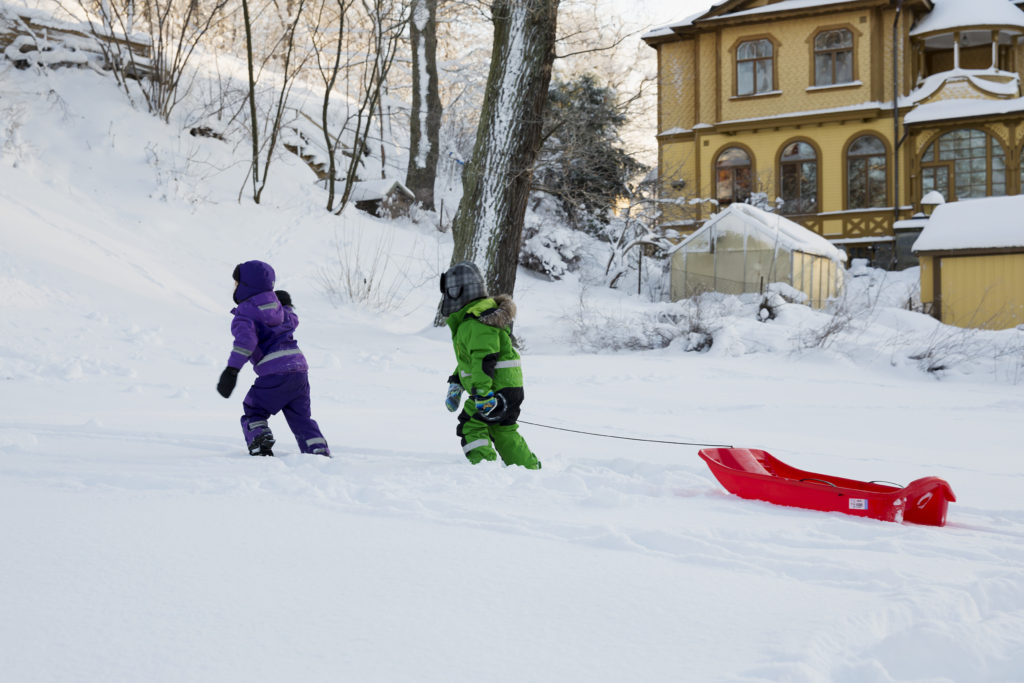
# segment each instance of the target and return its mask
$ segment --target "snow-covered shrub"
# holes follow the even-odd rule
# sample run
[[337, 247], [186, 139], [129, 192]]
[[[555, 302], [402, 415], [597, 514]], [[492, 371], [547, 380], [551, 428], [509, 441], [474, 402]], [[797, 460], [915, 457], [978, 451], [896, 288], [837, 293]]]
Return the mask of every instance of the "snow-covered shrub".
[[318, 271], [317, 278], [320, 289], [336, 307], [346, 302], [364, 306], [378, 312], [391, 312], [400, 308], [408, 295], [409, 286], [400, 269], [392, 268], [391, 255], [393, 251], [393, 232], [389, 230], [374, 244], [363, 245], [362, 232], [356, 231], [353, 241], [343, 244], [337, 237], [334, 244], [335, 254], [329, 263]]
[[718, 302], [721, 298], [709, 293], [705, 293], [676, 303], [679, 312], [674, 315], [679, 333], [678, 337], [686, 338], [683, 347], [686, 351], [695, 351], [700, 352], [710, 349], [714, 341], [714, 334], [717, 328], [716, 320], [721, 317]]
[[981, 330], [977, 329], [942, 326], [937, 326], [923, 348], [909, 355], [910, 359], [916, 361], [919, 368], [929, 373], [940, 375], [954, 366], [979, 355], [982, 351], [982, 346], [977, 342]]
[[534, 224], [524, 227], [523, 240], [519, 258], [521, 266], [545, 276], [551, 280], [558, 280], [578, 268], [583, 252], [583, 237], [580, 233], [560, 224]]
[[765, 293], [760, 298], [757, 314], [757, 319], [763, 322], [775, 319], [781, 307], [787, 304], [805, 304], [808, 299], [807, 294], [784, 282], [775, 282], [767, 285]]
[[641, 350], [667, 347], [680, 334], [674, 320], [664, 312], [652, 313], [635, 313], [628, 315], [596, 311], [581, 305], [577, 317], [572, 320], [573, 327], [571, 337], [572, 343], [581, 350], [589, 352], [628, 350]]
[[1024, 337], [1019, 330], [989, 330], [977, 328], [964, 328], [937, 324], [930, 335], [924, 340], [919, 339], [912, 342], [918, 347], [908, 354], [908, 358], [914, 361], [920, 369], [939, 377], [954, 369], [969, 367], [979, 362], [991, 362], [996, 375], [1001, 371], [1011, 378], [1015, 385], [1021, 378], [1021, 370], [1024, 363]]
[[674, 345], [685, 351], [705, 351], [711, 348], [721, 312], [721, 297], [713, 294], [703, 295], [671, 304], [662, 304], [630, 311], [603, 309], [588, 301], [584, 290], [580, 295], [579, 305], [572, 317], [571, 341], [578, 348], [585, 351], [649, 350]]
[[578, 270], [586, 253], [587, 242], [594, 240], [585, 234], [569, 228], [564, 212], [553, 197], [542, 195], [535, 195], [531, 200], [525, 219], [519, 258], [520, 265], [552, 280], [560, 280], [569, 273]]
[[[845, 284], [839, 296], [829, 300], [820, 313], [827, 316], [822, 325], [803, 330], [797, 337], [799, 345], [804, 348], [827, 348], [835, 342], [838, 335], [848, 330], [856, 318], [865, 319], [870, 318], [874, 305], [872, 301], [857, 297], [855, 292]], [[800, 304], [808, 299], [805, 294], [790, 287], [795, 292], [801, 296]], [[844, 276], [846, 284], [853, 278], [847, 271]]]

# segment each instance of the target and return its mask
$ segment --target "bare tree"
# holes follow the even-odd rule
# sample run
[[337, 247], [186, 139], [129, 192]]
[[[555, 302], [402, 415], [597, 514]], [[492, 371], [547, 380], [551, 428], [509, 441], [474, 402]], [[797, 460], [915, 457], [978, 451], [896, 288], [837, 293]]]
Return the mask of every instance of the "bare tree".
[[[256, 56], [254, 52], [253, 34], [254, 26], [248, 0], [242, 0], [248, 73], [248, 93], [252, 158], [250, 172], [254, 201], [258, 204], [266, 186], [269, 170], [281, 131], [284, 116], [288, 106], [288, 98], [296, 78], [303, 68], [306, 57], [301, 54], [296, 60], [296, 28], [302, 17], [305, 0], [290, 3], [287, 9], [290, 14], [279, 16], [280, 30], [276, 33], [277, 39], [272, 44], [259, 69], [255, 67]], [[261, 121], [257, 105], [257, 92], [259, 77], [267, 63], [272, 61], [280, 61], [279, 82], [274, 105], [266, 119], [265, 137], [261, 143]]]
[[[204, 6], [194, 0], [124, 0], [112, 2], [108, 0], [78, 0], [79, 6], [85, 11], [90, 30], [117, 82], [131, 98], [132, 92], [131, 82], [139, 82], [138, 91], [150, 112], [168, 122], [172, 111], [188, 93], [187, 77], [189, 60], [200, 43], [223, 13], [229, 0], [216, 0]], [[140, 31], [148, 35], [151, 46], [150, 54], [146, 57], [133, 48], [133, 34]]]
[[323, 94], [320, 124], [327, 156], [326, 180], [328, 195], [326, 210], [334, 211], [337, 173], [337, 154], [341, 143], [340, 139], [344, 129], [332, 130], [329, 113], [338, 79], [347, 65], [342, 60], [344, 52], [344, 39], [347, 16], [353, 4], [352, 0], [335, 0], [333, 6], [324, 1], [316, 7], [314, 20], [310, 29], [311, 39], [317, 70], [323, 85]]
[[442, 114], [437, 67], [437, 0], [413, 0], [410, 25], [410, 39], [412, 51], [412, 103], [410, 119], [410, 147], [406, 183], [426, 210], [434, 210], [434, 190], [439, 152], [439, 134]]
[[[353, 0], [337, 0], [332, 16], [337, 25], [328, 32], [332, 39], [324, 41], [313, 40], [313, 46], [318, 70], [325, 86], [321, 112], [321, 126], [328, 157], [327, 183], [328, 195], [327, 209], [340, 214], [348, 202], [365, 156], [374, 122], [384, 116], [381, 101], [409, 16], [408, 0], [360, 0], [358, 6]], [[344, 110], [341, 123], [332, 123], [331, 110], [338, 98], [337, 88], [344, 84], [345, 96], [341, 106]], [[344, 169], [337, 169], [338, 151], [349, 158]], [[321, 14], [316, 23], [322, 31], [328, 24]], [[339, 181], [343, 182], [339, 200], [337, 185]]]
[[495, 0], [492, 5], [494, 36], [489, 76], [473, 154], [463, 173], [464, 194], [453, 224], [455, 247], [452, 262], [468, 260], [481, 265], [489, 291], [513, 292], [525, 212], [530, 190], [532, 169], [541, 140], [543, 114], [554, 56], [558, 0]]

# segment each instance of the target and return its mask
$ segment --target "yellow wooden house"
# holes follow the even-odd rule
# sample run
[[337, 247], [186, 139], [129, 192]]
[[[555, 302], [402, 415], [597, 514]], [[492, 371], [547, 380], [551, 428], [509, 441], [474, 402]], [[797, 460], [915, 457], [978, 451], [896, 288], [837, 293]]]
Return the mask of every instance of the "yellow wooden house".
[[947, 201], [1024, 193], [1024, 99], [1020, 85], [1024, 66], [1024, 10], [1010, 0], [720, 0], [704, 12], [647, 33], [643, 38], [658, 54], [658, 164], [663, 228], [687, 236], [717, 208], [705, 201], [762, 203], [845, 249], [851, 257], [865, 257], [882, 267], [903, 267], [917, 262], [910, 249], [921, 230], [921, 198], [935, 190]]

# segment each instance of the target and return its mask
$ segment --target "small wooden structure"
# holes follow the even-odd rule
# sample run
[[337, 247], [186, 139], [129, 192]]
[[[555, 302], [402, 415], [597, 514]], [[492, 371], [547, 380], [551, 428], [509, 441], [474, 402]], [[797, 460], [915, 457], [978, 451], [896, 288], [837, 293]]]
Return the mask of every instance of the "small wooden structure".
[[938, 206], [912, 248], [920, 260], [921, 302], [929, 306], [933, 316], [945, 323], [962, 327], [993, 329], [1003, 329], [1024, 324], [1024, 195], [963, 200]]
[[394, 218], [407, 215], [416, 199], [415, 194], [400, 181], [392, 179], [381, 179], [369, 181], [358, 181], [353, 184], [350, 199], [358, 209], [376, 216], [384, 218]]
[[763, 293], [768, 285], [775, 282], [783, 282], [806, 294], [808, 302], [814, 308], [822, 308], [827, 300], [840, 292], [845, 254], [825, 239], [783, 216], [765, 211], [748, 204], [733, 203], [712, 218], [672, 250], [671, 283], [671, 299], [676, 300], [690, 297], [705, 291], [716, 291], [730, 294]]

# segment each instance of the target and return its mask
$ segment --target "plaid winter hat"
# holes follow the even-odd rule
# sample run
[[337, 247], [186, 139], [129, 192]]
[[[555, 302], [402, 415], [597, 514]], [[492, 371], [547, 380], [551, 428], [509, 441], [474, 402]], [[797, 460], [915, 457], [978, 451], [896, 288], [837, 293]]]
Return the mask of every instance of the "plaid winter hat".
[[471, 302], [488, 296], [480, 269], [473, 263], [468, 261], [463, 261], [454, 265], [441, 275], [440, 282], [440, 287], [443, 297], [441, 308], [442, 314], [446, 316], [452, 314]]

